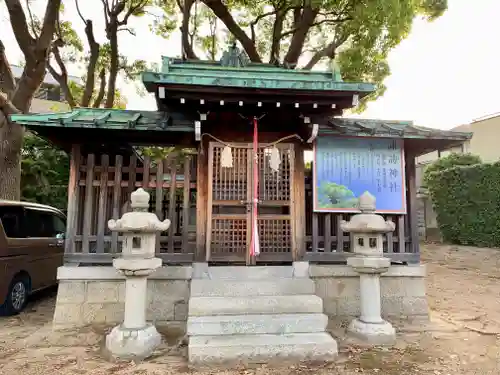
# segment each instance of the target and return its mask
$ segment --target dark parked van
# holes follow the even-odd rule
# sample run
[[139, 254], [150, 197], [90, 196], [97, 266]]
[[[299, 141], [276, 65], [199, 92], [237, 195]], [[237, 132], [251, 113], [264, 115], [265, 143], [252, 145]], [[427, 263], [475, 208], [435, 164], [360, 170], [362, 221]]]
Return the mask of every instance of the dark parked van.
[[64, 239], [66, 228], [66, 216], [59, 210], [49, 206], [32, 203], [0, 200], [0, 315], [11, 315], [19, 313], [25, 306], [29, 295], [34, 292], [57, 284], [57, 268], [63, 264], [64, 246]]

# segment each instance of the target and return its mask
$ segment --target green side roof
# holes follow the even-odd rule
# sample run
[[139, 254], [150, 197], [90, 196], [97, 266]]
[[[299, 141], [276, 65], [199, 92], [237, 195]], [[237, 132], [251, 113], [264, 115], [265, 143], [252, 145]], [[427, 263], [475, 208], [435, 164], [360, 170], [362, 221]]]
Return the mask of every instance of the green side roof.
[[[168, 114], [156, 111], [143, 111], [112, 109], [79, 108], [69, 112], [42, 114], [17, 114], [11, 116], [11, 121], [27, 127], [91, 128], [126, 130], [172, 131], [179, 132], [194, 132], [194, 121], [180, 117], [176, 114]], [[370, 119], [344, 118], [331, 118], [328, 123], [320, 125], [319, 135], [337, 135], [383, 137], [414, 139], [434, 139], [439, 140], [462, 141], [470, 139], [473, 133], [448, 130], [432, 129], [414, 125], [408, 121], [389, 121]]]
[[459, 141], [465, 141], [471, 138], [474, 133], [429, 128], [414, 125], [412, 121], [391, 121], [371, 119], [343, 118], [331, 118], [327, 124], [320, 126], [319, 135], [345, 135], [356, 136], [387, 137], [413, 139], [429, 139]]
[[133, 130], [181, 131], [193, 132], [192, 121], [178, 118], [162, 112], [96, 108], [78, 108], [68, 112], [36, 114], [21, 114], [11, 115], [11, 121], [27, 127], [37, 126], [71, 128], [98, 128], [123, 130], [128, 129]]
[[375, 85], [368, 83], [357, 83], [343, 82], [338, 69], [333, 63], [331, 71], [321, 72], [288, 68], [286, 67], [260, 63], [251, 63], [246, 56], [233, 45], [224, 55], [220, 61], [207, 61], [174, 59], [163, 56], [161, 72], [142, 72], [142, 78], [143, 82], [149, 90], [153, 90], [152, 85], [162, 84], [167, 85], [189, 85], [261, 89], [319, 91], [339, 91], [369, 94], [375, 90]]

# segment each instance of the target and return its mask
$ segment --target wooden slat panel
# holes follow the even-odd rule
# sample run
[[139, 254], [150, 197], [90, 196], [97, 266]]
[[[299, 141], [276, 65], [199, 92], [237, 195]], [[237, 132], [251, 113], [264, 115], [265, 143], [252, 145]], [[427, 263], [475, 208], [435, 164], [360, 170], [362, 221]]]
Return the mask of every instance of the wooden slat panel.
[[95, 158], [94, 154], [89, 154], [87, 157], [87, 171], [86, 180], [87, 184], [85, 194], [85, 202], [83, 224], [83, 232], [84, 240], [82, 246], [82, 253], [89, 253], [89, 244], [88, 237], [91, 233], [93, 208], [92, 206], [93, 200], [93, 195], [94, 189], [92, 185], [93, 178], [94, 174], [94, 170]]
[[398, 238], [400, 239], [398, 242], [398, 252], [401, 253], [405, 253], [405, 232], [404, 215], [400, 215], [398, 218]]
[[[122, 176], [123, 158], [120, 154], [115, 157], [114, 189], [113, 187], [113, 199], [112, 218], [115, 220], [119, 219], [120, 215], [121, 195], [121, 182]], [[117, 253], [118, 249], [118, 233], [114, 232], [112, 234], [111, 253]]]
[[336, 235], [337, 247], [336, 252], [340, 253], [344, 252], [344, 233], [341, 227], [341, 224], [343, 220], [343, 216], [343, 214], [336, 215]]
[[[162, 206], [163, 196], [163, 190], [161, 185], [157, 183], [155, 190], [155, 212], [159, 220], [163, 220]], [[156, 181], [163, 181], [163, 174], [164, 164], [163, 160], [156, 160], [157, 165], [156, 170]], [[155, 249], [156, 254], [160, 253], [161, 249], [160, 239], [157, 235], [156, 244], [156, 251]]]
[[[168, 252], [174, 252], [174, 237], [176, 229], [177, 224], [176, 219], [175, 205], [176, 199], [176, 188], [172, 185], [169, 191], [169, 209], [168, 216], [171, 222], [170, 228], [168, 232], [169, 237], [168, 248]], [[170, 177], [171, 181], [176, 181], [177, 177], [176, 165], [175, 160], [171, 162], [170, 169]]]
[[98, 213], [97, 228], [97, 234], [98, 238], [97, 245], [97, 252], [104, 252], [104, 237], [106, 226], [106, 212], [108, 193], [108, 188], [107, 183], [108, 179], [109, 155], [102, 155], [101, 158], [101, 183], [99, 195]]
[[149, 188], [150, 174], [150, 168], [151, 160], [149, 156], [145, 156], [143, 162], [144, 167], [142, 169], [144, 170], [140, 171], [138, 170], [141, 168], [136, 168], [136, 173], [140, 173], [142, 172], [142, 187], [145, 189]]
[[188, 252], [188, 234], [189, 224], [190, 202], [190, 191], [189, 184], [191, 176], [190, 177], [191, 165], [191, 159], [188, 155], [184, 161], [184, 186], [183, 193], [182, 230], [182, 242], [183, 252]]
[[327, 252], [331, 252], [332, 250], [331, 226], [331, 214], [326, 214], [324, 218], [324, 222], [325, 228], [324, 251]]
[[318, 230], [319, 228], [318, 215], [317, 213], [313, 213], [312, 220], [312, 242], [313, 240], [312, 246], [312, 250], [314, 251], [318, 251], [319, 244], [318, 239], [319, 235]]
[[[393, 232], [390, 232], [386, 234], [387, 250], [388, 253], [393, 253]], [[387, 219], [388, 220], [393, 221], [393, 220], [392, 216], [388, 216]]]
[[77, 226], [78, 205], [79, 201], [80, 189], [78, 182], [80, 178], [81, 152], [80, 145], [74, 144], [72, 147], [71, 157], [70, 172], [68, 187], [68, 198], [67, 221], [67, 228], [65, 246], [65, 253], [73, 253], [75, 250], [74, 238], [76, 234]]
[[135, 190], [136, 186], [136, 172], [137, 158], [135, 154], [130, 157], [130, 158], [128, 182], [127, 194], [127, 198], [130, 202], [130, 197], [131, 193]]

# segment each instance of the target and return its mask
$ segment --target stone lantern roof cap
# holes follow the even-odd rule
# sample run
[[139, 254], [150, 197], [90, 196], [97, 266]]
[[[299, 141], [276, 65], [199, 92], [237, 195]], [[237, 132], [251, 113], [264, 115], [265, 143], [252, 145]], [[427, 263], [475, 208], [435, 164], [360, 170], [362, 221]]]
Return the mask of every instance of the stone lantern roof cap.
[[132, 212], [127, 212], [118, 220], [108, 220], [108, 226], [111, 231], [141, 233], [150, 233], [167, 231], [170, 225], [170, 220], [160, 221], [156, 215], [156, 214], [148, 212], [150, 195], [144, 189], [140, 188], [131, 194], [131, 204]]
[[385, 221], [381, 215], [375, 213], [376, 209], [376, 198], [366, 190], [358, 199], [358, 206], [361, 212], [361, 213], [353, 216], [349, 222], [343, 221], [341, 225], [343, 231], [357, 233], [385, 233], [395, 231], [395, 223], [391, 221]]

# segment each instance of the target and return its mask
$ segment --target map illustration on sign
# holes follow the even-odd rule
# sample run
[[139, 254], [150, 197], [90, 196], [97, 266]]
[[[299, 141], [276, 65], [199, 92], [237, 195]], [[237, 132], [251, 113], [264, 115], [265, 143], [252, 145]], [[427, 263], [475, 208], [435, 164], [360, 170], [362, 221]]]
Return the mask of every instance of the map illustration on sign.
[[376, 199], [377, 213], [406, 213], [406, 204], [404, 156], [401, 139], [323, 136], [317, 138], [314, 148], [313, 179], [314, 189], [314, 212], [358, 212], [357, 205], [359, 197], [366, 191], [370, 192]]

